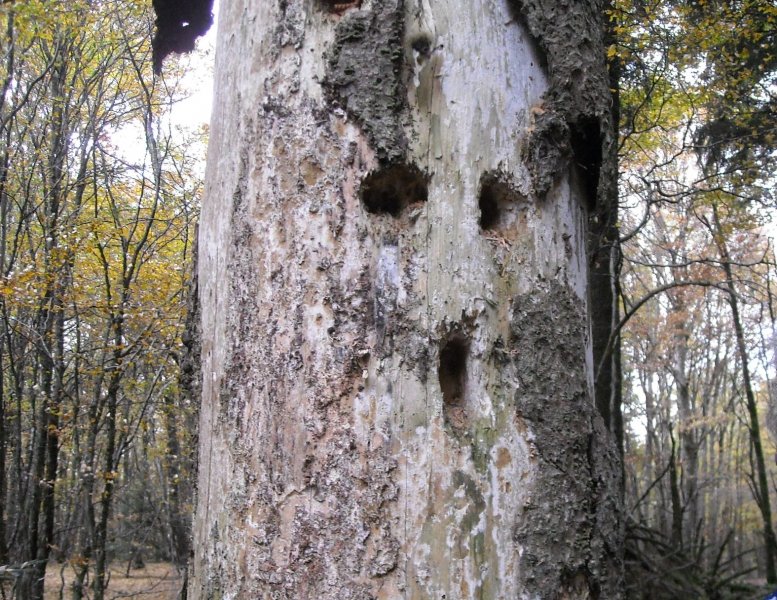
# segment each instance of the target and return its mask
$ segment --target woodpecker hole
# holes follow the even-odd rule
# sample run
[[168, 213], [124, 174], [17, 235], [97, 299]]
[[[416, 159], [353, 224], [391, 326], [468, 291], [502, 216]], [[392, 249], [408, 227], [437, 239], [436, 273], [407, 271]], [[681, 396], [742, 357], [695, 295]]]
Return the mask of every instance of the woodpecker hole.
[[374, 214], [388, 214], [397, 218], [405, 208], [413, 204], [424, 202], [428, 199], [427, 177], [416, 167], [412, 165], [401, 164], [387, 167], [368, 174], [363, 181], [361, 187], [361, 197], [367, 212]]
[[522, 204], [524, 197], [507, 182], [504, 177], [497, 174], [490, 173], [482, 176], [478, 202], [480, 211], [479, 224], [482, 231], [486, 232], [503, 230], [510, 226], [515, 218], [518, 209]]
[[598, 185], [602, 162], [602, 141], [599, 121], [593, 117], [583, 117], [577, 122], [572, 124], [570, 128], [571, 138], [571, 143], [575, 158], [575, 162], [581, 177], [588, 208], [592, 209], [595, 205], [598, 191]]
[[467, 339], [460, 335], [454, 335], [445, 342], [440, 351], [439, 374], [439, 379], [444, 405], [461, 405], [464, 401], [466, 381], [468, 346]]
[[467, 361], [469, 350], [468, 340], [462, 335], [457, 333], [450, 336], [441, 347], [439, 362], [439, 381], [443, 399], [443, 415], [445, 423], [452, 428], [454, 432], [461, 432], [466, 429], [469, 419], [466, 403]]
[[361, 5], [361, 0], [321, 0], [320, 4], [324, 7], [327, 12], [341, 15], [351, 8], [359, 8]]
[[410, 44], [417, 64], [422, 63], [430, 57], [432, 52], [432, 38], [427, 34], [423, 33], [419, 33], [411, 39]]

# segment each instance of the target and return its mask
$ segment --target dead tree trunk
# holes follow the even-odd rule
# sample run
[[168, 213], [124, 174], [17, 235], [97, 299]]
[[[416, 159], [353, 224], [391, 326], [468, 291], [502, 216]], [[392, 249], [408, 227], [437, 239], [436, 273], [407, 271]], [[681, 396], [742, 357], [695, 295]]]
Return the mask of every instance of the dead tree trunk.
[[347, 5], [325, 2], [228, 0], [221, 2], [216, 97], [200, 241], [203, 389], [192, 597], [363, 598], [619, 598], [621, 582], [620, 466], [615, 444], [594, 405], [594, 376], [589, 293], [589, 262], [610, 230], [588, 222], [611, 222], [614, 167], [609, 89], [602, 39], [602, 7], [593, 2], [477, 2], [377, 0]]

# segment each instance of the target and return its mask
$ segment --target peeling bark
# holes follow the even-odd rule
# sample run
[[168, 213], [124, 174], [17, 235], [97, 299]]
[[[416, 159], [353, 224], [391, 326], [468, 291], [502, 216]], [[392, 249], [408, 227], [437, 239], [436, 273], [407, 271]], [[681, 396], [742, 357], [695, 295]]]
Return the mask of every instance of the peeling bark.
[[339, 11], [324, 2], [231, 0], [222, 4], [217, 59], [217, 93], [200, 238], [203, 376], [200, 470], [192, 595], [202, 598], [618, 598], [621, 584], [618, 456], [595, 406], [588, 301], [589, 185], [572, 164], [560, 166], [547, 190], [540, 191], [523, 149], [531, 146], [536, 109], [558, 82], [545, 74], [531, 38], [507, 1], [463, 6], [458, 3], [374, 0]]

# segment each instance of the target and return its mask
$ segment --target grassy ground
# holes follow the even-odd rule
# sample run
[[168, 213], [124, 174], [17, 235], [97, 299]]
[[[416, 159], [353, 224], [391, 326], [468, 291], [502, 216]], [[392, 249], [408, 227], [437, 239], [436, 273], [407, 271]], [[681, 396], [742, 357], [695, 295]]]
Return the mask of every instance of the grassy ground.
[[[174, 566], [169, 563], [147, 563], [144, 569], [132, 569], [128, 578], [126, 574], [126, 563], [115, 563], [110, 570], [110, 578], [106, 598], [111, 600], [125, 598], [134, 598], [140, 600], [175, 600], [179, 588], [180, 580]], [[73, 570], [66, 565], [52, 563], [46, 569], [45, 600], [58, 600], [60, 596], [60, 590], [63, 590], [62, 598], [66, 600], [70, 598], [70, 583], [73, 578]], [[93, 598], [90, 589], [86, 598]]]

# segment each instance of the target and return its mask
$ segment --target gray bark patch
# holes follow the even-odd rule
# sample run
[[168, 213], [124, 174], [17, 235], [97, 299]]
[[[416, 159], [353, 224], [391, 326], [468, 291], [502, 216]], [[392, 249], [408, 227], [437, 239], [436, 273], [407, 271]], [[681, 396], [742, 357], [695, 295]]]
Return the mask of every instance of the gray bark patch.
[[346, 14], [337, 26], [333, 47], [329, 50], [324, 88], [330, 102], [341, 107], [358, 122], [369, 139], [381, 163], [388, 164], [400, 161], [406, 156], [408, 145], [403, 126], [403, 117], [406, 107], [406, 95], [401, 75], [403, 57], [402, 38], [404, 31], [404, 9], [402, 0], [375, 0], [372, 10], [358, 11]]
[[619, 515], [613, 502], [602, 508], [609, 492], [617, 495], [618, 461], [588, 393], [585, 359], [585, 337], [586, 321], [582, 303], [572, 290], [554, 282], [514, 299], [511, 323], [512, 353], [520, 384], [515, 396], [516, 416], [531, 430], [534, 459], [538, 462], [537, 478], [521, 519], [514, 531], [514, 540], [523, 547], [521, 571], [528, 593], [537, 598], [578, 597], [617, 598], [619, 581], [617, 534], [620, 530]]
[[602, 159], [611, 142], [610, 130], [611, 104], [604, 49], [602, 17], [604, 10], [600, 2], [570, 2], [566, 0], [512, 0], [520, 17], [544, 54], [550, 86], [543, 98], [543, 104], [534, 113], [534, 122], [528, 143], [524, 148], [523, 157], [530, 169], [536, 194], [540, 197], [544, 196], [568, 166], [569, 160], [573, 158], [592, 205], [597, 195]]
[[[326, 454], [322, 461], [311, 460], [308, 466], [310, 493], [319, 500], [329, 499], [332, 508], [326, 514], [298, 506], [291, 527], [291, 561], [277, 587], [296, 589], [302, 598], [375, 598], [369, 591], [370, 584], [357, 581], [365, 571], [372, 577], [383, 577], [397, 566], [399, 544], [386, 527], [388, 519], [388, 504], [396, 500], [398, 489], [391, 476], [397, 466], [386, 445], [368, 450], [358, 448], [352, 434], [343, 433], [325, 440]], [[332, 572], [348, 575], [336, 581], [329, 579]], [[279, 566], [270, 562], [271, 570], [277, 571]]]

